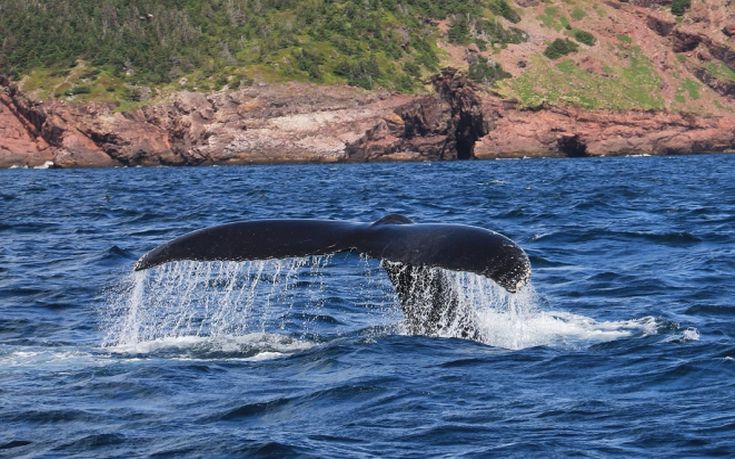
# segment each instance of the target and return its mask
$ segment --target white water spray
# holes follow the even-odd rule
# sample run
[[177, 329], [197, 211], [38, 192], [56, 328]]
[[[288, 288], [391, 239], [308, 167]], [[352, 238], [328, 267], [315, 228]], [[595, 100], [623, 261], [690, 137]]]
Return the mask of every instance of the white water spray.
[[[529, 284], [513, 295], [485, 277], [473, 273], [448, 271], [436, 268], [429, 276], [440, 275], [447, 279], [450, 287], [457, 295], [457, 309], [461, 314], [457, 317], [439, 317], [442, 324], [438, 336], [452, 338], [461, 337], [468, 316], [477, 323], [478, 340], [484, 344], [507, 349], [518, 350], [536, 346], [581, 347], [596, 343], [610, 341], [634, 335], [656, 334], [657, 330], [656, 320], [652, 317], [626, 321], [597, 321], [591, 318], [562, 311], [549, 311], [539, 308], [539, 299], [533, 285]], [[415, 284], [429, 291], [429, 283], [420, 281]]]
[[[315, 344], [309, 336], [320, 331], [311, 323], [326, 307], [329, 314], [340, 316], [350, 313], [330, 310], [335, 306], [324, 302], [336, 283], [325, 280], [325, 268], [331, 256], [241, 262], [175, 262], [132, 274], [125, 294], [113, 298], [106, 318], [104, 345], [128, 352], [148, 352], [155, 349], [202, 346], [206, 343], [216, 343], [215, 352], [259, 348], [258, 352], [274, 354], [303, 349]], [[445, 275], [456, 294], [461, 317], [453, 317], [437, 334], [442, 337], [462, 337], [462, 323], [468, 314], [476, 321], [480, 342], [510, 350], [542, 345], [574, 346], [613, 340], [636, 333], [655, 333], [655, 321], [651, 318], [617, 322], [598, 322], [590, 318], [567, 313], [540, 310], [534, 288], [530, 284], [515, 294], [510, 294], [489, 279], [472, 273], [437, 270], [437, 274]], [[401, 321], [400, 309], [385, 274], [375, 275], [374, 271], [383, 271], [365, 259], [366, 273], [338, 277], [339, 282], [353, 285], [337, 286], [337, 299], [349, 298], [352, 305], [381, 304], [376, 295], [391, 304], [389, 309], [371, 310], [381, 315], [371, 317], [368, 326], [386, 326], [386, 319]], [[394, 330], [408, 334], [409, 328], [403, 324]], [[360, 318], [372, 311], [361, 311]]]
[[221, 338], [268, 332], [285, 328], [285, 322], [295, 303], [304, 300], [292, 291], [299, 282], [309, 285], [324, 285], [319, 279], [322, 265], [328, 261], [328, 257], [313, 257], [281, 260], [268, 260], [243, 263], [217, 261], [204, 263], [187, 261], [171, 263], [149, 270], [133, 273], [125, 295], [113, 299], [105, 324], [106, 332], [104, 344], [108, 346], [133, 346], [140, 343], [185, 337]]

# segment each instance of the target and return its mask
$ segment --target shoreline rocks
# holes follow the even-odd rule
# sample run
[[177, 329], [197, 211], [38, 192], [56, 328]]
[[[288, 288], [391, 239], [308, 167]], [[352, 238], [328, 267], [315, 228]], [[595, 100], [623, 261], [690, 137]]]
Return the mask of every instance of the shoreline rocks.
[[78, 105], [56, 100], [45, 103], [32, 101], [8, 81], [0, 81], [0, 167], [54, 165], [58, 167], [84, 167], [333, 162], [480, 159], [531, 156], [586, 156], [731, 151], [735, 148], [735, 115], [715, 116], [659, 111], [617, 112], [566, 107], [543, 107], [531, 110], [482, 92], [461, 73], [448, 68], [433, 79], [436, 94], [419, 96], [372, 92], [346, 86], [319, 86], [302, 83], [256, 86], [237, 91], [206, 94], [187, 92], [175, 93], [163, 102], [129, 113], [117, 113], [113, 108], [94, 104]]

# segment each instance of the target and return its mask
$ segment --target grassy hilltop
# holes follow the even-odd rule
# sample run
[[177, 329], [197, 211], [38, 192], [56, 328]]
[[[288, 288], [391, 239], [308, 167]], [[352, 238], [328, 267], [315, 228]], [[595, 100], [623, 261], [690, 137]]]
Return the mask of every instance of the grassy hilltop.
[[367, 88], [382, 87], [399, 91], [411, 91], [420, 86], [422, 77], [439, 69], [442, 54], [436, 44], [439, 34], [432, 22], [444, 19], [451, 15], [490, 16], [508, 6], [504, 0], [481, 2], [430, 0], [404, 2], [396, 0], [370, 0], [366, 2], [317, 0], [31, 0], [5, 0], [0, 8], [0, 35], [4, 36], [1, 58], [15, 78], [30, 75], [40, 79], [67, 77], [82, 60], [86, 72], [79, 78], [90, 81], [77, 87], [54, 87], [56, 95], [102, 89], [114, 92], [126, 85], [166, 85], [186, 78], [188, 86], [206, 90], [249, 83], [255, 78], [274, 80], [306, 80], [322, 83], [343, 83]]
[[[507, 0], [365, 0], [361, 1], [315, 0], [4, 0], [0, 5], [0, 69], [36, 97], [113, 103], [121, 110], [133, 108], [167, 92], [182, 89], [201, 91], [233, 89], [259, 82], [298, 80], [327, 84], [347, 84], [368, 89], [382, 88], [403, 93], [422, 92], [426, 78], [446, 65], [464, 68], [475, 81], [504, 96], [530, 106], [569, 104], [587, 108], [628, 109], [664, 109], [715, 112], [732, 110], [732, 98], [723, 97], [702, 82], [701, 68], [721, 82], [735, 82], [735, 70], [718, 60], [704, 60], [690, 53], [674, 53], [667, 41], [647, 28], [645, 19], [614, 7], [612, 2], [575, 0], [517, 1]], [[651, 11], [681, 25], [695, 7], [710, 8], [706, 0], [676, 0]]]

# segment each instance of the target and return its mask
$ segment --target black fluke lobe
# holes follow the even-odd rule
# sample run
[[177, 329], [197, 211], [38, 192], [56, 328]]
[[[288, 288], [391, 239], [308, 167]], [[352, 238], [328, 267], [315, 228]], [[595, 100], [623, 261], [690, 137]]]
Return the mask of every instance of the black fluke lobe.
[[[415, 310], [416, 298], [411, 298], [410, 292], [417, 290], [407, 283], [427, 284], [438, 294], [434, 302], [438, 309], [452, 308], [455, 302], [447, 298], [447, 289], [434, 268], [475, 273], [491, 279], [510, 293], [514, 293], [527, 284], [531, 274], [531, 266], [527, 254], [510, 239], [496, 232], [482, 228], [458, 224], [416, 223], [400, 214], [391, 214], [373, 223], [361, 223], [332, 220], [300, 219], [259, 220], [232, 223], [203, 229], [186, 234], [151, 250], [138, 260], [134, 269], [139, 271], [176, 260], [211, 261], [216, 260], [243, 261], [325, 255], [353, 251], [382, 261], [397, 292], [408, 320], [432, 320], [426, 317], [412, 319], [409, 312]], [[432, 315], [446, 315], [444, 310], [434, 311]], [[399, 274], [411, 272], [410, 276]]]

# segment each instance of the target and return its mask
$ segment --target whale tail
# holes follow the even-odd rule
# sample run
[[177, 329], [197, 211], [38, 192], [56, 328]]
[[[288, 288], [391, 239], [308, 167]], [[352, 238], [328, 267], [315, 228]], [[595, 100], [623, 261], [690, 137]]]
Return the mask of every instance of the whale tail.
[[207, 261], [216, 260], [240, 261], [311, 256], [351, 251], [379, 259], [396, 291], [411, 333], [433, 335], [439, 334], [448, 325], [461, 330], [462, 336], [476, 339], [477, 329], [473, 311], [461, 311], [456, 288], [439, 268], [455, 271], [472, 272], [490, 278], [512, 294], [526, 284], [530, 277], [530, 262], [525, 252], [507, 237], [489, 230], [465, 225], [431, 224], [416, 224], [403, 215], [391, 214], [371, 224], [340, 221], [299, 219], [285, 220], [261, 220], [232, 223], [199, 230], [182, 236], [153, 249], [138, 260], [134, 270], [144, 270], [170, 261], [183, 260]]
[[512, 293], [524, 286], [530, 278], [530, 262], [524, 251], [512, 241], [499, 233], [477, 227], [454, 224], [418, 224], [400, 214], [391, 214], [371, 224], [342, 221], [305, 219], [259, 220], [233, 223], [207, 228], [189, 233], [153, 249], [138, 260], [134, 269], [143, 270], [165, 263], [178, 260], [210, 261], [215, 260], [239, 261], [324, 255], [352, 251], [378, 259], [410, 266], [472, 272], [492, 279], [502, 287]]

